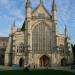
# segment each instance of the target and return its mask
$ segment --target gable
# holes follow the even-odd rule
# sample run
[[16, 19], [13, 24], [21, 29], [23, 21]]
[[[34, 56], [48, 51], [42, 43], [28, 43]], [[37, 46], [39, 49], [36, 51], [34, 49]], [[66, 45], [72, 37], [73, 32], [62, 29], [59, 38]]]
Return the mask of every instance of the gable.
[[46, 17], [50, 17], [51, 16], [48, 12], [46, 8], [45, 9], [44, 5], [39, 4], [37, 8], [32, 12], [32, 16], [38, 16], [42, 17], [40, 16]]

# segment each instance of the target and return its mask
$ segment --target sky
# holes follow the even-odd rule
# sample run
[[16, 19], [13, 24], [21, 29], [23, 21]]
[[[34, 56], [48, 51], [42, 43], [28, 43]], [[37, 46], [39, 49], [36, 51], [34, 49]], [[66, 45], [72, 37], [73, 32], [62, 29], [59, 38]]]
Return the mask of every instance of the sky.
[[[12, 27], [14, 20], [15, 22], [17, 27], [21, 28], [23, 24], [25, 16], [25, 13], [26, 9], [25, 11], [26, 0], [0, 0], [0, 37], [5, 37], [9, 36], [10, 30], [11, 32], [11, 27]], [[65, 24], [67, 27], [68, 35], [70, 38], [72, 43], [74, 44], [75, 42], [75, 31], [74, 33], [75, 29], [75, 0], [56, 0], [57, 10], [58, 24], [58, 30], [60, 33], [64, 33], [64, 28]], [[47, 9], [51, 15], [52, 5], [52, 0], [44, 0], [44, 4]], [[32, 2], [32, 8], [33, 10], [37, 7], [40, 2], [40, 0], [31, 0]]]

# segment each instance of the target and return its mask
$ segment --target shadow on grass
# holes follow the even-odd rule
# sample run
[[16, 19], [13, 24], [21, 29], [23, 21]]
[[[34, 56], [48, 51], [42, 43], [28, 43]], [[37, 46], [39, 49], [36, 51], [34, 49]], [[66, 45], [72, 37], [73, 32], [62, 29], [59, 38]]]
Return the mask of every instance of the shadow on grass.
[[28, 74], [35, 75], [75, 75], [75, 73], [67, 72], [68, 71], [55, 70], [34, 70], [30, 71], [20, 70], [14, 70], [12, 71], [2, 71], [1, 70], [0, 75], [30, 75]]

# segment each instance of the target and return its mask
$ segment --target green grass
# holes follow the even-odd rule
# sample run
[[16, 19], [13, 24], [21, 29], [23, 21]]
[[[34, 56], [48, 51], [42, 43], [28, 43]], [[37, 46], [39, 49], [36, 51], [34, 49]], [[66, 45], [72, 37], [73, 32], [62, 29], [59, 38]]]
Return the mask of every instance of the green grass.
[[19, 70], [15, 70], [17, 71], [2, 71], [1, 70], [0, 75], [75, 75], [75, 73], [68, 72], [59, 70], [39, 70], [27, 71]]

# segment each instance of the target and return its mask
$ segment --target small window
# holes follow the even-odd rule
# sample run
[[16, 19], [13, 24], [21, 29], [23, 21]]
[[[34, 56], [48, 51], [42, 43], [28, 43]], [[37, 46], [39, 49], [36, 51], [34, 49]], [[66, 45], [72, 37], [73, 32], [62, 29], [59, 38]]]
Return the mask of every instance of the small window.
[[18, 53], [18, 48], [17, 51]]

